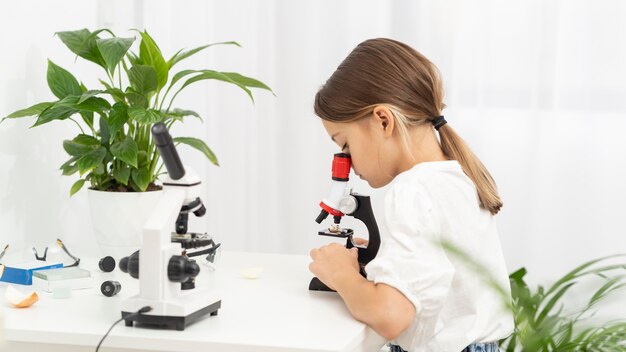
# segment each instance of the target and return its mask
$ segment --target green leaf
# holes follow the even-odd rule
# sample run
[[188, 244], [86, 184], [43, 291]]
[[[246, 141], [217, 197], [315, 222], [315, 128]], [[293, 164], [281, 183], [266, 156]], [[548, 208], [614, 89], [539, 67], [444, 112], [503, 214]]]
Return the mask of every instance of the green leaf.
[[251, 92], [247, 87], [265, 89], [273, 93], [274, 94], [270, 88], [262, 82], [250, 77], [244, 76], [234, 72], [221, 72], [210, 70], [184, 70], [179, 72], [174, 76], [166, 93], [166, 95], [176, 82], [186, 76], [193, 73], [199, 73], [199, 74], [187, 80], [179, 90], [174, 95], [173, 100], [184, 88], [193, 83], [201, 80], [210, 79], [220, 80], [229, 83], [236, 85], [246, 92], [254, 104], [254, 99]]
[[77, 102], [79, 104], [90, 98], [98, 95], [105, 92], [106, 91], [98, 90], [86, 90], [88, 91], [84, 91]]
[[58, 107], [50, 107], [42, 112], [35, 123], [31, 128], [47, 123], [54, 120], [63, 120], [68, 118], [79, 111], [75, 109], [67, 106], [60, 106]]
[[62, 170], [62, 175], [68, 176], [73, 174], [77, 172], [78, 171], [78, 167], [76, 164], [76, 160], [80, 157], [72, 157], [59, 168]]
[[131, 87], [127, 87], [125, 92], [126, 102], [127, 100], [129, 106], [134, 107], [140, 107], [146, 109], [149, 107], [149, 101], [147, 97], [142, 94], [135, 92], [133, 88]]
[[143, 63], [139, 57], [134, 53], [132, 52], [128, 52], [126, 56], [128, 59], [132, 67], [133, 66], [138, 65], [142, 65]]
[[73, 141], [80, 144], [87, 146], [97, 147], [101, 144], [100, 143], [95, 137], [88, 135], [84, 134], [80, 134], [74, 138]]
[[112, 37], [114, 38], [98, 39], [96, 40], [97, 46], [104, 60], [111, 75], [113, 75], [116, 67], [122, 59], [126, 53], [132, 45], [136, 38], [128, 38]]
[[105, 174], [105, 164], [104, 159], [92, 172], [92, 174], [99, 175], [101, 175], [100, 176]]
[[523, 278], [527, 273], [527, 269], [523, 267], [519, 269], [513, 273], [509, 275], [510, 279], [518, 283], [523, 282]]
[[101, 80], [103, 79], [98, 79], [98, 80], [104, 87], [108, 89], [112, 89], [113, 88], [110, 84], [105, 81]]
[[152, 124], [163, 120], [164, 116], [161, 112], [151, 109], [147, 110], [143, 108], [137, 107], [129, 107], [128, 110], [128, 114], [130, 118], [142, 124]]
[[181, 116], [194, 116], [200, 119], [201, 119], [200, 115], [196, 112], [191, 110], [187, 110], [176, 108], [173, 111], [173, 113]]
[[49, 122], [55, 120], [63, 120], [71, 116], [76, 113], [81, 112], [85, 121], [91, 125], [93, 122], [92, 112], [96, 112], [100, 113], [110, 108], [109, 102], [101, 98], [92, 97], [79, 104], [78, 103], [80, 96], [68, 96], [44, 110], [39, 116], [35, 124], [30, 127], [35, 127]]
[[131, 107], [135, 107], [148, 108], [149, 104], [148, 98], [142, 94], [135, 92], [133, 88], [131, 87], [127, 87], [125, 94], [126, 99]]
[[205, 142], [199, 139], [190, 137], [175, 137], [173, 140], [177, 143], [182, 143], [190, 146], [200, 151], [215, 165], [219, 166], [218, 160], [215, 155], [211, 150], [206, 144]]
[[138, 162], [138, 168], [142, 168], [148, 164], [150, 160], [149, 161], [149, 156], [147, 152], [142, 150], [141, 150], [139, 151], [138, 152], [138, 158], [137, 156]]
[[76, 138], [73, 140], [63, 140], [63, 146], [64, 150], [70, 155], [79, 157], [97, 148], [100, 142], [97, 142], [97, 145], [89, 144], [85, 144], [77, 142]]
[[68, 96], [57, 102], [51, 108], [64, 107], [68, 107], [78, 111], [96, 112], [100, 113], [109, 109], [110, 109], [110, 105], [108, 101], [104, 99], [97, 97], [91, 97], [79, 103], [81, 96]]
[[136, 168], [137, 166], [137, 156], [138, 148], [136, 142], [129, 135], [125, 139], [120, 142], [117, 142], [111, 145], [110, 150], [113, 155], [120, 160]]
[[160, 111], [167, 116], [179, 121], [183, 121], [183, 118], [187, 116], [193, 116], [197, 118], [201, 121], [203, 122], [203, 120], [197, 112], [190, 110], [185, 110], [177, 108], [167, 114], [165, 111]]
[[38, 115], [55, 103], [49, 102], [43, 102], [34, 105], [27, 108], [16, 111], [5, 117], [0, 121], [0, 123], [6, 119], [18, 118], [22, 117]]
[[219, 45], [235, 45], [241, 47], [239, 43], [232, 41], [227, 42], [223, 42], [213, 43], [202, 46], [183, 52], [182, 51], [183, 49], [180, 50], [167, 62], [168, 70], [177, 63], [195, 54], [200, 51], [212, 46]]
[[567, 291], [571, 287], [577, 282], [571, 282], [560, 289], [550, 300], [541, 311], [538, 316], [536, 320], [537, 324], [541, 324], [548, 315], [552, 309], [558, 302]]
[[244, 76], [238, 73], [234, 72], [221, 72], [226, 76], [233, 80], [233, 81], [243, 85], [247, 87], [258, 88], [268, 90], [274, 94], [270, 87], [269, 87], [262, 82], [250, 77]]
[[174, 77], [173, 77], [169, 87], [168, 88], [168, 92], [175, 83], [184, 77], [190, 74], [195, 73], [201, 72], [202, 71], [194, 70], [184, 70], [175, 74]]
[[106, 100], [102, 98], [96, 97], [91, 97], [84, 101], [75, 105], [76, 109], [82, 111], [96, 112], [98, 113], [105, 112], [111, 108], [110, 103]]
[[110, 95], [114, 100], [116, 103], [125, 101], [125, 94], [121, 89], [117, 88], [108, 88], [105, 92]]
[[55, 64], [50, 60], [48, 60], [47, 81], [48, 85], [52, 92], [57, 98], [62, 99], [68, 96], [82, 95], [82, 90], [79, 83], [73, 75], [66, 70]]
[[100, 128], [99, 133], [103, 144], [108, 145], [111, 137], [110, 135], [110, 131], [108, 121], [106, 115], [100, 115], [99, 122], [99, 126]]
[[77, 55], [89, 61], [96, 63], [106, 69], [106, 63], [98, 49], [96, 40], [98, 39], [97, 32], [93, 33], [86, 29], [82, 29], [75, 31], [70, 31], [58, 32], [56, 33], [64, 44], [73, 52]]
[[248, 88], [242, 84], [235, 81], [228, 76], [220, 72], [209, 70], [202, 70], [201, 73], [187, 80], [179, 90], [175, 93], [174, 97], [180, 93], [184, 88], [195, 82], [208, 79], [213, 79], [222, 81], [233, 84], [239, 87], [246, 92], [254, 104], [254, 99], [251, 92]]
[[624, 256], [624, 254], [618, 254], [616, 255], [612, 255], [603, 257], [593, 260], [584, 263], [574, 269], [558, 280], [547, 290], [546, 295], [548, 295], [557, 290], [560, 286], [581, 276], [590, 273], [588, 272], [584, 272], [584, 270], [601, 261], [604, 261], [608, 259], [620, 256]]
[[110, 136], [110, 141], [113, 142], [117, 135], [119, 131], [123, 131], [123, 127], [127, 122], [129, 118], [127, 111], [127, 107], [125, 103], [119, 102], [112, 106], [109, 115], [108, 120]]
[[127, 110], [128, 116], [132, 119], [136, 121], [141, 121], [143, 120], [147, 110], [143, 108], [139, 107], [129, 107]]
[[169, 68], [162, 55], [160, 50], [150, 35], [145, 31], [143, 32], [139, 32], [142, 38], [140, 46], [140, 54], [139, 56], [144, 65], [148, 65], [154, 68], [156, 72], [158, 85], [158, 90], [165, 86], [168, 80], [168, 74]]
[[77, 161], [77, 165], [79, 169], [81, 175], [82, 175], [96, 168], [103, 160], [107, 152], [106, 148], [100, 147], [87, 153], [80, 157]]
[[130, 83], [135, 92], [148, 96], [148, 94], [157, 90], [158, 86], [158, 78], [157, 73], [152, 66], [144, 65], [138, 65], [131, 67], [128, 74]]
[[614, 291], [620, 289], [626, 285], [623, 281], [624, 281], [625, 276], [621, 275], [608, 279], [600, 289], [596, 291], [590, 300], [587, 306], [592, 306], [594, 305], [603, 299], [609, 294]]
[[128, 185], [128, 182], [130, 178], [130, 175], [131, 171], [129, 167], [125, 166], [121, 168], [117, 168], [113, 170], [113, 177], [120, 183], [124, 185]]
[[190, 74], [200, 72], [197, 70], [184, 70], [175, 74], [170, 83], [168, 87], [164, 96], [167, 96], [170, 91], [176, 83], [177, 82], [184, 77]]
[[151, 180], [151, 176], [150, 172], [147, 167], [142, 168], [138, 169], [133, 169], [131, 173], [132, 180], [133, 180], [140, 189], [142, 192], [146, 190]]
[[70, 196], [72, 196], [82, 188], [85, 182], [85, 179], [80, 179], [74, 183], [71, 187], [70, 192]]
[[93, 126], [93, 112], [84, 111], [80, 111], [79, 113], [84, 122], [89, 126]]

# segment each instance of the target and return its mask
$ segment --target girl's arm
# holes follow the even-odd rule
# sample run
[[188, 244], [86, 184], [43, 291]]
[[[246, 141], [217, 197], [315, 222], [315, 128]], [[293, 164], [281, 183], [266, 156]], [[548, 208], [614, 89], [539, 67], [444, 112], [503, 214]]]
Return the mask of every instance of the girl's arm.
[[389, 340], [393, 340], [403, 332], [411, 323], [415, 315], [415, 307], [402, 293], [390, 286], [383, 284], [375, 284], [360, 276], [356, 248], [349, 250], [339, 244], [335, 243], [311, 251], [311, 256], [314, 260], [309, 269], [324, 283], [337, 291], [344, 301], [353, 317], [369, 326], [382, 336]]

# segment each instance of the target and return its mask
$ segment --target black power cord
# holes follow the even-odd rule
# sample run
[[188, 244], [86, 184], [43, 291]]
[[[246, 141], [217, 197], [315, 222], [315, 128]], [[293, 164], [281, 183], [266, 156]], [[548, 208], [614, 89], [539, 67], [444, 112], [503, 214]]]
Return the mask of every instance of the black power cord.
[[152, 307], [148, 306], [144, 306], [136, 312], [126, 316], [120, 319], [113, 323], [106, 333], [102, 338], [98, 344], [95, 351], [98, 352], [100, 347], [102, 343], [111, 331], [115, 326], [116, 325], [123, 320], [135, 317], [136, 316], [148, 312], [152, 310]]

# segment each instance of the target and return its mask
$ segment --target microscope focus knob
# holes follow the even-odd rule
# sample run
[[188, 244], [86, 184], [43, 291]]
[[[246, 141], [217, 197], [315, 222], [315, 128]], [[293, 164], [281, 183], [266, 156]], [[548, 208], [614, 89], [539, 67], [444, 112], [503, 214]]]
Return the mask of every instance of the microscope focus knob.
[[340, 211], [344, 213], [345, 214], [351, 214], [356, 211], [358, 207], [358, 203], [357, 199], [353, 196], [350, 195], [341, 199], [338, 206]]
[[119, 267], [122, 272], [130, 274], [131, 277], [135, 278], [139, 278], [139, 251], [136, 251], [128, 257], [125, 257], [120, 260]]
[[194, 211], [194, 215], [198, 216], [196, 217], [201, 217], [205, 215], [206, 214], [206, 210], [205, 206], [201, 203], [200, 202], [200, 207], [196, 210]]
[[191, 278], [195, 278], [200, 272], [200, 268], [198, 264], [194, 261], [186, 258], [182, 256], [172, 256], [169, 262], [168, 267], [168, 277], [170, 281], [175, 282], [185, 282]]

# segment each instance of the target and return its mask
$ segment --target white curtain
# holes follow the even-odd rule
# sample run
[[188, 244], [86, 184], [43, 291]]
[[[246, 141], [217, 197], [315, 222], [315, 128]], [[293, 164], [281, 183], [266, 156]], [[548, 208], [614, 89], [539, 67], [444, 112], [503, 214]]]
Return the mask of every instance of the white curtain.
[[[192, 220], [190, 227], [211, 233], [224, 243], [224, 249], [305, 254], [312, 247], [329, 242], [316, 234], [320, 226], [315, 223], [319, 201], [328, 192], [331, 156], [337, 150], [312, 112], [313, 95], [356, 44], [371, 37], [389, 37], [406, 42], [430, 58], [441, 69], [446, 89], [446, 118], [488, 166], [497, 181], [505, 206], [498, 218], [503, 247], [511, 271], [525, 265], [537, 279], [552, 278], [584, 260], [626, 250], [626, 234], [623, 228], [626, 169], [626, 45], [626, 3], [619, 1], [375, 1], [371, 0], [333, 1], [253, 0], [209, 1], [104, 1], [26, 2], [3, 3], [0, 18], [2, 53], [0, 57], [0, 114], [51, 98], [45, 83], [46, 57], [71, 70], [89, 86], [96, 86], [97, 67], [73, 57], [53, 35], [54, 31], [110, 26], [119, 35], [133, 35], [127, 28], [147, 28], [167, 57], [180, 48], [227, 40], [238, 40], [244, 47], [214, 47], [191, 58], [179, 68], [208, 68], [245, 74], [262, 80], [273, 88], [277, 96], [256, 90], [254, 106], [241, 90], [215, 82], [197, 85], [182, 93], [176, 105], [198, 111], [206, 122], [190, 120], [175, 128], [173, 134], [201, 137], [213, 148], [223, 166], [215, 168], [196, 152], [180, 147], [184, 161], [202, 175], [206, 189], [204, 200], [209, 210], [205, 218]], [[49, 244], [59, 235], [87, 251], [95, 248], [84, 191], [70, 199], [67, 195], [73, 179], [60, 176], [58, 168], [65, 158], [60, 141], [75, 134], [74, 125], [59, 123], [28, 130], [31, 121], [6, 121], [0, 125], [0, 231], [3, 241], [25, 246]], [[355, 181], [353, 185], [358, 192], [372, 195], [380, 223], [384, 190], [370, 190], [364, 182]], [[346, 221], [362, 232], [361, 225]]]

